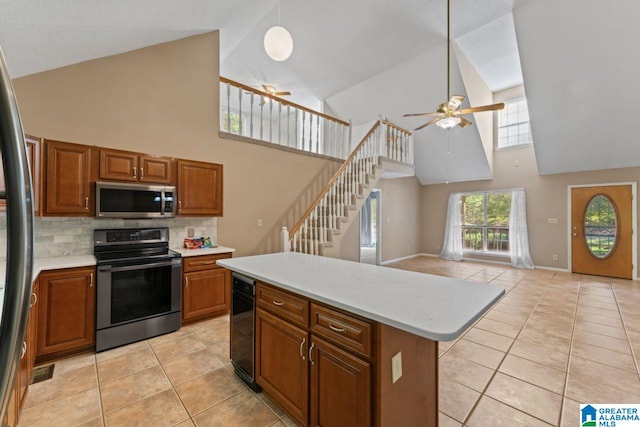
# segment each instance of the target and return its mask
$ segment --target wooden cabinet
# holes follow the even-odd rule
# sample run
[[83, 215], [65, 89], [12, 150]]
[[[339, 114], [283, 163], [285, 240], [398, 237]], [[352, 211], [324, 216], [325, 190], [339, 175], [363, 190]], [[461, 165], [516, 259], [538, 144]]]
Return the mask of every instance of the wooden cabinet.
[[39, 276], [38, 329], [37, 357], [44, 359], [53, 354], [61, 355], [93, 347], [95, 339], [95, 267], [89, 267], [75, 268], [42, 272]]
[[184, 323], [226, 313], [230, 310], [231, 288], [231, 274], [229, 270], [217, 266], [216, 260], [231, 257], [231, 253], [185, 257], [183, 261], [183, 293], [182, 322]]
[[304, 425], [323, 426], [351, 426], [364, 427], [372, 425], [372, 343], [374, 327], [371, 323], [337, 310], [310, 302], [304, 298], [259, 282], [256, 291], [256, 382], [298, 422]]
[[43, 199], [42, 214], [56, 216], [91, 216], [95, 215], [94, 189], [92, 185], [92, 148], [88, 146], [56, 141], [45, 140], [43, 150]]
[[32, 291], [28, 321], [24, 339], [23, 350], [23, 354], [19, 364], [15, 385], [13, 391], [5, 419], [5, 422], [10, 426], [17, 426], [19, 421], [19, 417], [33, 372], [35, 361], [36, 347], [38, 303], [38, 279], [32, 284]]
[[100, 151], [100, 165], [99, 178], [102, 180], [110, 180], [164, 184], [175, 184], [174, 162], [171, 158], [147, 155], [126, 151], [102, 148]]
[[178, 160], [177, 194], [178, 196], [178, 215], [185, 215], [223, 216], [223, 166], [219, 164], [208, 163], [185, 160]]
[[310, 426], [344, 426], [363, 427], [371, 425], [372, 412], [371, 401], [371, 364], [367, 361], [353, 355], [311, 334], [309, 358], [311, 368], [310, 395], [311, 419]]
[[[40, 138], [25, 135], [25, 142], [27, 150], [27, 154], [29, 165], [32, 182], [33, 206], [35, 215], [38, 216], [40, 213], [40, 145]], [[2, 162], [0, 160], [0, 191], [5, 191], [4, 174]], [[6, 211], [6, 200], [2, 199], [0, 201], [0, 211]]]
[[255, 374], [257, 383], [273, 398], [296, 420], [304, 425], [307, 424], [309, 408], [309, 372], [309, 367], [306, 359], [307, 345], [309, 339], [307, 331], [275, 316], [260, 308], [256, 309], [256, 328], [255, 332], [256, 346]]

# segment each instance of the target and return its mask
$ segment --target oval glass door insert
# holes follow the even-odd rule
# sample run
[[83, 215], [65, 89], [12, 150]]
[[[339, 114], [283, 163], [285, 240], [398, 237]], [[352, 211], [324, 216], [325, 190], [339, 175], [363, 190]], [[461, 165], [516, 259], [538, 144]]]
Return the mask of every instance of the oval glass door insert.
[[590, 201], [584, 215], [584, 232], [585, 242], [588, 249], [595, 257], [602, 259], [609, 256], [616, 246], [618, 234], [617, 229], [617, 213], [611, 200], [606, 195], [596, 195]]

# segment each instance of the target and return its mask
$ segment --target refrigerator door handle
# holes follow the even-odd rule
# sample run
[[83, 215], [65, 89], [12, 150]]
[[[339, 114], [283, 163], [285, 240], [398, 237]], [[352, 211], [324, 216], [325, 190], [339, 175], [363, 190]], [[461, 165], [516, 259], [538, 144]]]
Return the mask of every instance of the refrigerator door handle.
[[26, 328], [32, 281], [33, 243], [33, 221], [32, 186], [22, 124], [15, 96], [2, 52], [0, 48], [0, 147], [4, 169], [7, 204], [6, 217], [7, 235], [5, 287], [0, 327], [0, 419], [5, 419], [16, 377]]

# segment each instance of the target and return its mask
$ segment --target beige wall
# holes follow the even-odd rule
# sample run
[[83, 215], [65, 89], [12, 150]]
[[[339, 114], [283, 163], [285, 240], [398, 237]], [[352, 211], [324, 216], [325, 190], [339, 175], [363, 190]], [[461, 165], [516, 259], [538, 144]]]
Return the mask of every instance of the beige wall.
[[[416, 177], [380, 179], [375, 187], [381, 190], [381, 235], [381, 261], [384, 262], [421, 253], [421, 220], [420, 205], [421, 187]], [[350, 260], [359, 261], [360, 255], [359, 241], [360, 237], [360, 221], [359, 216], [342, 235], [340, 243], [340, 258]]]
[[[218, 244], [237, 248], [237, 255], [279, 251], [278, 231], [283, 224], [291, 227], [339, 164], [332, 161], [286, 152], [249, 143], [222, 139], [218, 136], [219, 98], [219, 34], [214, 32], [74, 65], [17, 79], [14, 84], [26, 133], [53, 139], [219, 163], [224, 164], [224, 217], [218, 220]], [[262, 219], [263, 227], [256, 226], [258, 218]]]
[[[595, 185], [607, 183], [636, 182], [640, 176], [640, 168], [627, 168], [586, 172], [539, 176], [536, 169], [534, 151], [532, 147], [496, 151], [494, 158], [494, 168], [495, 178], [491, 180], [423, 186], [421, 198], [422, 226], [422, 252], [436, 254], [440, 253], [443, 237], [448, 195], [453, 192], [499, 189], [524, 188], [527, 199], [527, 214], [531, 253], [535, 265], [563, 269], [568, 268], [568, 185]], [[558, 224], [548, 224], [548, 218], [557, 218]], [[558, 261], [552, 261], [553, 254], [558, 254]]]

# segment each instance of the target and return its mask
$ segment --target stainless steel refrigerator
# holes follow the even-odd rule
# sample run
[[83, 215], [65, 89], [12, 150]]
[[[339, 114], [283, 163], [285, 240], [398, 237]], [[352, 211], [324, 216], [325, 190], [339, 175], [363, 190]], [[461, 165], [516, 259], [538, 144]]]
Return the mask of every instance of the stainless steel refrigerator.
[[0, 420], [4, 420], [14, 387], [19, 362], [24, 352], [23, 343], [27, 321], [32, 282], [33, 244], [33, 220], [32, 187], [22, 124], [12, 84], [8, 72], [2, 51], [0, 48], [0, 149], [2, 156], [5, 188], [0, 190], [0, 195], [6, 198], [6, 247], [0, 249], [0, 254], [6, 249], [6, 270], [5, 277], [0, 278], [4, 285], [4, 296], [0, 293], [2, 313], [0, 319], [0, 393], [1, 405]]

